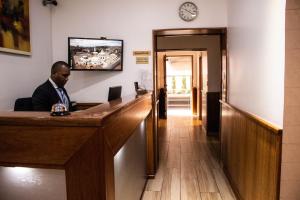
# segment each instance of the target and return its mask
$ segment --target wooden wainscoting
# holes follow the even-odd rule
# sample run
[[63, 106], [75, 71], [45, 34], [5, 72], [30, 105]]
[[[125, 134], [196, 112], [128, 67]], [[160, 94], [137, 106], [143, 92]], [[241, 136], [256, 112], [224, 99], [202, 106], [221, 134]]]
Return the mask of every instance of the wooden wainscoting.
[[240, 110], [223, 101], [220, 101], [222, 105], [221, 132], [221, 159], [223, 163], [224, 170], [226, 173], [237, 196], [242, 200], [275, 200], [279, 199], [281, 155], [282, 135], [282, 129], [278, 128], [263, 120], [255, 116]]

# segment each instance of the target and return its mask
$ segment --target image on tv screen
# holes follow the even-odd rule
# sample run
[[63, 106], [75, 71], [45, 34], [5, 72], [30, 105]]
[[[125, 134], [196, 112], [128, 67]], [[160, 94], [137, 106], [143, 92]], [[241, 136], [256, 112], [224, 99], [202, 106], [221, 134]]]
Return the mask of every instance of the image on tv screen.
[[88, 38], [73, 38], [69, 37], [69, 63], [73, 71], [74, 70], [99, 70], [118, 71], [122, 71], [122, 62], [123, 40], [96, 39]]

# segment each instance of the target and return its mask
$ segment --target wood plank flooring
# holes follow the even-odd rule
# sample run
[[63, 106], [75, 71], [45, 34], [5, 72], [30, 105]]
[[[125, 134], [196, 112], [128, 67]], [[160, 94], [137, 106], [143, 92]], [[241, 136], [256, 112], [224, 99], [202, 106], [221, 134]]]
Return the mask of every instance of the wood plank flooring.
[[142, 199], [145, 200], [235, 200], [235, 198], [231, 188], [219, 164], [218, 159], [219, 154], [216, 150], [217, 144], [214, 140], [208, 139], [202, 131], [201, 121], [195, 119], [191, 116], [176, 116], [172, 115], [166, 120], [160, 120], [159, 124], [160, 136], [159, 134], [160, 164], [155, 179], [149, 179]]

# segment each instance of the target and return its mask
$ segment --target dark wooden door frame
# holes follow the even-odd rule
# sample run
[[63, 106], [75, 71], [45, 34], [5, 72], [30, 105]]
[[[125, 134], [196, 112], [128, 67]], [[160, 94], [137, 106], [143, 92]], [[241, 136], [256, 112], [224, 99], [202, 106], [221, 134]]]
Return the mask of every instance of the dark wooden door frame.
[[[227, 57], [227, 28], [222, 27], [220, 28], [195, 28], [173, 29], [161, 29], [153, 30], [153, 34], [152, 32], [153, 38], [153, 90], [154, 88], [153, 95], [155, 100], [159, 99], [158, 98], [157, 91], [156, 85], [157, 87], [157, 65], [158, 67], [157, 58], [157, 38], [160, 37], [176, 36], [193, 35], [218, 35], [220, 36], [221, 50], [221, 61], [223, 56]], [[229, 73], [226, 73], [226, 77], [225, 78], [226, 80], [220, 81], [226, 83], [226, 87], [224, 97], [225, 95], [225, 100], [227, 100], [227, 89], [228, 85], [227, 78], [228, 74]], [[227, 58], [225, 63], [221, 62], [221, 72], [222, 72], [224, 67], [225, 67], [227, 72], [227, 60]], [[223, 92], [222, 88], [223, 88], [221, 84], [220, 86], [220, 91]], [[188, 49], [178, 49], [176, 50], [182, 51]], [[192, 51], [196, 49], [189, 49], [190, 50]]]
[[197, 106], [199, 107], [198, 111], [199, 115], [199, 120], [202, 120], [202, 105], [201, 101], [202, 97], [203, 84], [203, 80], [202, 65], [202, 54], [199, 58], [199, 75], [198, 79], [199, 78], [198, 82], [199, 86], [198, 92], [197, 90]]

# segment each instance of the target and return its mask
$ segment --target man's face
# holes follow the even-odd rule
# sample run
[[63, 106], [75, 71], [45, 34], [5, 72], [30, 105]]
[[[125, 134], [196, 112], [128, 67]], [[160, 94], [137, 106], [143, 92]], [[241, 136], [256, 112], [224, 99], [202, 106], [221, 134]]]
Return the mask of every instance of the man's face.
[[70, 69], [66, 66], [63, 65], [63, 66], [59, 68], [59, 70], [55, 73], [54, 73], [52, 77], [53, 81], [57, 84], [58, 87], [63, 87], [66, 83], [68, 80], [68, 78], [70, 74]]

